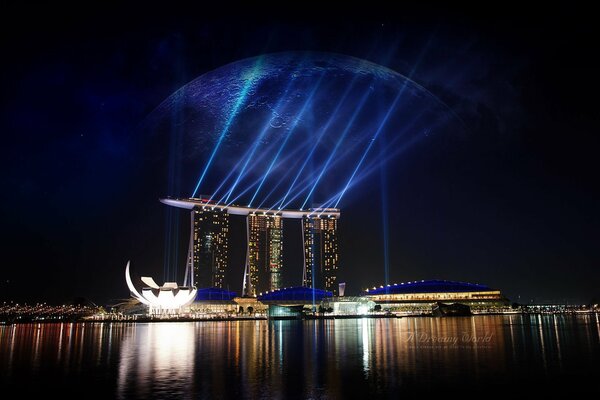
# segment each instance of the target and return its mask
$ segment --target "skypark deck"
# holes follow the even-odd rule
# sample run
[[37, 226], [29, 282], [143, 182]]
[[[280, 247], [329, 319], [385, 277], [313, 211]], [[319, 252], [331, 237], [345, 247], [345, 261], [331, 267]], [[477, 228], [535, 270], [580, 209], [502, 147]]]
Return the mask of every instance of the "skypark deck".
[[340, 209], [334, 208], [311, 208], [306, 210], [288, 209], [273, 209], [246, 207], [230, 204], [231, 205], [221, 204], [208, 199], [198, 198], [178, 199], [168, 198], [164, 198], [159, 201], [165, 205], [192, 210], [195, 207], [214, 210], [222, 210], [228, 214], [245, 216], [251, 214], [280, 216], [283, 218], [291, 218], [300, 219], [304, 217], [316, 217], [318, 216], [332, 218], [340, 218]]

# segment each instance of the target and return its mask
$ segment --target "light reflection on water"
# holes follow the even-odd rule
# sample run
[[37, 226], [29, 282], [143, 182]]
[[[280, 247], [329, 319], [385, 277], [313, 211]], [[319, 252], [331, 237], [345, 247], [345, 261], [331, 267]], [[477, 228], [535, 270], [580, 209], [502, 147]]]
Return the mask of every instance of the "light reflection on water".
[[66, 387], [65, 395], [128, 398], [341, 398], [363, 395], [371, 398], [420, 391], [431, 392], [457, 387], [484, 387], [526, 383], [553, 383], [552, 390], [562, 381], [565, 385], [600, 377], [600, 323], [598, 315], [522, 316], [521, 315], [443, 318], [362, 319], [311, 321], [246, 321], [134, 324], [27, 324], [0, 327], [0, 365], [2, 386], [17, 387], [25, 393], [41, 392], [50, 387]]
[[185, 389], [194, 373], [195, 339], [193, 327], [185, 323], [162, 323], [146, 326], [144, 330], [134, 325], [130, 334], [123, 342], [119, 360], [119, 368], [117, 388], [119, 398], [126, 398], [130, 392], [146, 398], [155, 393], [169, 391], [176, 396], [181, 396], [185, 394]]

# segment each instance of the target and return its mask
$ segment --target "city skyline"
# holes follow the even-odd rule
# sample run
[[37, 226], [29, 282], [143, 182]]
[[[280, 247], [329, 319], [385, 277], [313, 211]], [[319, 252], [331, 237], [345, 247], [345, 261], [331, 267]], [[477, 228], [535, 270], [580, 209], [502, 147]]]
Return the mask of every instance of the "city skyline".
[[6, 393], [41, 399], [58, 392], [62, 398], [371, 399], [446, 396], [452, 393], [514, 395], [587, 394], [600, 374], [600, 283], [598, 152], [600, 144], [597, 92], [600, 88], [599, 61], [595, 53], [599, 28], [592, 4], [447, 3], [289, 4], [118, 3], [5, 2], [2, 6], [0, 84], [1, 180], [0, 384]]
[[[594, 24], [578, 12], [549, 10], [543, 13], [467, 10], [441, 7], [424, 10], [409, 7], [403, 15], [364, 12], [314, 16], [301, 14], [276, 22], [267, 19], [250, 21], [236, 12], [225, 19], [150, 10], [144, 20], [126, 8], [118, 16], [106, 10], [58, 25], [31, 11], [17, 8], [12, 15], [22, 23], [2, 28], [5, 54], [1, 119], [4, 142], [1, 173], [5, 188], [2, 198], [2, 249], [6, 271], [0, 285], [2, 300], [64, 302], [81, 296], [103, 304], [129, 296], [121, 281], [123, 265], [131, 258], [134, 269], [154, 277], [184, 277], [189, 250], [190, 214], [162, 206], [157, 198], [188, 198], [201, 180], [197, 192], [232, 199], [247, 189], [238, 204], [270, 207], [291, 201], [289, 208], [313, 207], [329, 202], [345, 212], [337, 240], [340, 270], [336, 277], [352, 294], [379, 284], [426, 279], [441, 279], [480, 283], [501, 289], [513, 302], [587, 302], [598, 298], [598, 217], [595, 154], [598, 127], [594, 97], [598, 85], [597, 62], [592, 58]], [[286, 119], [285, 104], [269, 103], [285, 111], [266, 121], [297, 130], [281, 153], [282, 139], [263, 132], [262, 118], [236, 132], [220, 148], [202, 179], [212, 148], [223, 128], [212, 120], [195, 120], [212, 128], [204, 141], [190, 141], [186, 109], [177, 114], [176, 93], [194, 80], [242, 60], [280, 53], [309, 51], [362, 60], [409, 78], [448, 107], [415, 90], [413, 104], [397, 115], [395, 127], [378, 135], [363, 163], [361, 157], [370, 136], [344, 130], [351, 123], [372, 133], [370, 121], [383, 121], [391, 98], [351, 91], [347, 105], [331, 125], [334, 135], [321, 135], [328, 113], [344, 98], [345, 86], [331, 87], [331, 81], [316, 74], [301, 95], [306, 99], [327, 87], [334, 102], [321, 101], [314, 110], [315, 119]], [[303, 280], [303, 245], [301, 220], [285, 221], [280, 229], [284, 238], [280, 256], [284, 271], [299, 271], [293, 282], [282, 280], [281, 287]], [[234, 279], [221, 281], [224, 287], [240, 288], [246, 259], [244, 217], [231, 214], [227, 261]], [[147, 130], [167, 99], [172, 103], [156, 131]], [[383, 167], [375, 164], [380, 155], [398, 151]], [[297, 175], [316, 141], [323, 145]], [[237, 104], [233, 96], [222, 103], [224, 111]], [[363, 106], [364, 112], [352, 120], [354, 107]], [[272, 94], [286, 93], [286, 86], [278, 84]], [[286, 169], [293, 173], [277, 187]], [[230, 95], [214, 90], [214, 97]], [[429, 125], [429, 116], [441, 116]], [[371, 175], [360, 174], [372, 166]], [[197, 264], [203, 255], [196, 249]]]

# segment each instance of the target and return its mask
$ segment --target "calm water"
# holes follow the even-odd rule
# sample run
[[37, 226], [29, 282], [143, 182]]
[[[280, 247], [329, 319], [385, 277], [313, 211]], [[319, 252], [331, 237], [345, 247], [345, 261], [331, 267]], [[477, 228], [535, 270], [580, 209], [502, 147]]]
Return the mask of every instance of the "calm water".
[[473, 389], [511, 394], [525, 392], [536, 395], [561, 391], [585, 393], [594, 390], [600, 377], [600, 320], [598, 315], [564, 316], [484, 316], [439, 319], [431, 318], [373, 319], [311, 321], [262, 321], [131, 324], [31, 324], [0, 327], [0, 380], [3, 390], [18, 389], [22, 395], [53, 392], [64, 398], [84, 397], [113, 398], [357, 398], [397, 397], [404, 394], [421, 394]]

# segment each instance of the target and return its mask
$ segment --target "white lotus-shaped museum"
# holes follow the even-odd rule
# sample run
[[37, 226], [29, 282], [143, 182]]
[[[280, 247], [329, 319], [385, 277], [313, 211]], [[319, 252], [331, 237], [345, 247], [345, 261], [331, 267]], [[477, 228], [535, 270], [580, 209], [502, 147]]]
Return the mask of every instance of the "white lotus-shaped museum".
[[149, 306], [149, 314], [175, 314], [180, 312], [182, 308], [190, 304], [194, 301], [197, 291], [195, 287], [178, 286], [176, 282], [165, 282], [161, 287], [150, 277], [142, 277], [141, 280], [147, 286], [142, 289], [140, 294], [133, 284], [130, 275], [130, 262], [128, 262], [126, 268], [125, 275], [127, 284], [132, 296], [144, 304]]

